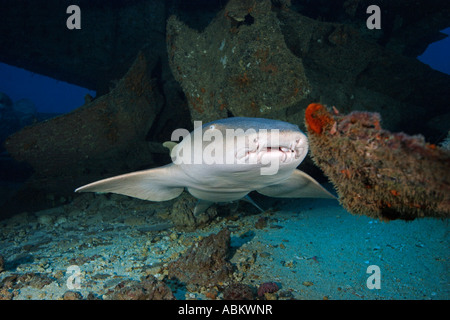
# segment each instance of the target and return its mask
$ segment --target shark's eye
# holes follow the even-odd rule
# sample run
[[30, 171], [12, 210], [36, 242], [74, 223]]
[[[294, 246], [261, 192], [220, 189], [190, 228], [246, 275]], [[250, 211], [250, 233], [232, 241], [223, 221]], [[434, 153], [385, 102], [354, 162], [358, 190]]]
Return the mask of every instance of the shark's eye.
[[215, 125], [210, 125], [209, 129], [212, 130], [216, 129], [215, 128]]

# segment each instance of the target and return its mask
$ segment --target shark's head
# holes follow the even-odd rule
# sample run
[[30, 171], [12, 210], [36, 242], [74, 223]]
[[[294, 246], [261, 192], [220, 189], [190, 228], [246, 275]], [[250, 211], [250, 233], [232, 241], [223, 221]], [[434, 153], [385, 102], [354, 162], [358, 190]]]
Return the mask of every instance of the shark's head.
[[[305, 157], [308, 151], [308, 143], [306, 135], [295, 125], [283, 121], [259, 118], [232, 117], [215, 121], [197, 127], [178, 145], [172, 150], [172, 158], [174, 163], [182, 165], [202, 164], [213, 165], [216, 172], [221, 171], [232, 174], [259, 170], [262, 175], [275, 175], [281, 170], [291, 170], [297, 167]], [[207, 166], [202, 166], [202, 170], [207, 170]]]

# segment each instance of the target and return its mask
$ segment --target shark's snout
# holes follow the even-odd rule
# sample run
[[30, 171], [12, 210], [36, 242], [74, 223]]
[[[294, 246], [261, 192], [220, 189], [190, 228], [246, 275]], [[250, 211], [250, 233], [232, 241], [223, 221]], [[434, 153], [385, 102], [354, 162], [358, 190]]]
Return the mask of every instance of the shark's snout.
[[269, 159], [272, 161], [277, 160], [281, 164], [300, 163], [304, 158], [308, 150], [308, 144], [307, 137], [299, 131], [278, 132], [270, 132], [268, 135], [265, 131], [263, 134], [259, 133], [252, 137], [248, 137], [248, 142], [245, 146], [237, 149], [236, 156], [237, 161], [241, 163], [249, 163], [260, 164], [268, 163]]

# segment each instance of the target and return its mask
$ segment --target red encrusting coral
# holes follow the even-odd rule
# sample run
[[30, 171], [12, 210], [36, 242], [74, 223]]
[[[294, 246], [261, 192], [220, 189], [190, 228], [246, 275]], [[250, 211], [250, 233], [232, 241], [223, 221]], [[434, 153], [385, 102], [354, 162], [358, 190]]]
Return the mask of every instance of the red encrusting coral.
[[329, 113], [324, 106], [318, 103], [310, 103], [305, 112], [305, 116], [307, 128], [311, 130], [317, 134], [321, 134], [324, 128], [329, 125], [332, 125], [334, 122]]

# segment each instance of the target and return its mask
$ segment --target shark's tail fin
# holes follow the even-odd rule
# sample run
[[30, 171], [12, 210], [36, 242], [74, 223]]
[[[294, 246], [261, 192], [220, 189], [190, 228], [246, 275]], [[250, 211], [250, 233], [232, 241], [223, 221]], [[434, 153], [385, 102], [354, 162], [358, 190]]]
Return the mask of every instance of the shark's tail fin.
[[169, 164], [158, 168], [134, 172], [117, 176], [94, 182], [76, 189], [75, 192], [85, 192], [114, 193], [121, 194], [145, 200], [158, 201], [164, 201], [173, 199], [177, 197], [183, 192], [184, 188], [176, 181], [181, 181], [178, 176], [180, 172], [176, 166]]

